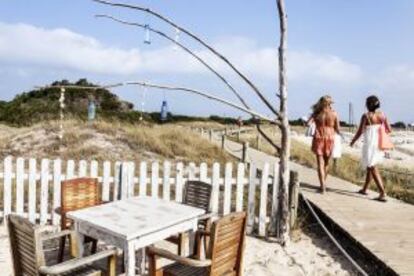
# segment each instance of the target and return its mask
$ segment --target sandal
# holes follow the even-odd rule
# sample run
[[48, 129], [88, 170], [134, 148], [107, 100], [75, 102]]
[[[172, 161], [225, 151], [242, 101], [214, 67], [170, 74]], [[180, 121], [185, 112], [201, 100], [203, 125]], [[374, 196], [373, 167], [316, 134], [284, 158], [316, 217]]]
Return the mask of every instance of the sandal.
[[375, 198], [373, 199], [380, 202], [387, 202], [387, 198], [385, 197], [380, 197], [382, 196]]
[[368, 195], [368, 193], [362, 189], [357, 192], [358, 193], [364, 195]]

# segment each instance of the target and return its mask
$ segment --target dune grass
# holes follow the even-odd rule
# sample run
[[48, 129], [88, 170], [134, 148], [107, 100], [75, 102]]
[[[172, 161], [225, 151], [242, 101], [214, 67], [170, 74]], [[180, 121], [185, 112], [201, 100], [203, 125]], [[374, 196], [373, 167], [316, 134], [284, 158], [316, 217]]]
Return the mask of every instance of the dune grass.
[[[59, 125], [58, 121], [47, 121], [30, 127], [18, 128], [5, 127], [10, 135], [0, 135], [1, 160], [8, 155], [16, 156], [53, 159], [58, 157], [62, 159], [110, 161], [121, 160], [139, 161], [166, 160], [188, 162], [205, 162], [209, 164], [216, 162], [223, 163], [234, 160], [227, 154], [222, 152], [219, 147], [211, 144], [193, 133], [187, 127], [171, 124], [159, 125], [143, 123], [139, 124], [134, 124], [99, 120], [93, 123], [86, 122], [73, 119], [64, 120], [64, 135], [62, 140], [58, 139]], [[3, 129], [0, 125], [0, 133]]]

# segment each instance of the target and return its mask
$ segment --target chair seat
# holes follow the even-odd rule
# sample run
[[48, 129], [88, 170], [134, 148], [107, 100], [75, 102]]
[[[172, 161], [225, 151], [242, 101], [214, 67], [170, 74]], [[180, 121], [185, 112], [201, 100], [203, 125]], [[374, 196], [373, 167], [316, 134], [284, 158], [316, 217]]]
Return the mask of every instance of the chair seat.
[[208, 268], [200, 267], [194, 267], [183, 265], [178, 263], [174, 263], [166, 266], [163, 268], [164, 274], [164, 275], [169, 276], [203, 276], [208, 275]]

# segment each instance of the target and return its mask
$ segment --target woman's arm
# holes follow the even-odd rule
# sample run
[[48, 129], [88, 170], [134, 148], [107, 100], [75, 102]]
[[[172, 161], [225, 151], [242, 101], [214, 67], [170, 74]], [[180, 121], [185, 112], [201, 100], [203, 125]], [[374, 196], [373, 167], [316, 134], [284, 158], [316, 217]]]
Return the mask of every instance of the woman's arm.
[[310, 126], [314, 121], [313, 115], [311, 116], [310, 117], [306, 123], [307, 126]]
[[340, 122], [339, 118], [337, 114], [335, 114], [335, 124], [334, 128], [337, 134], [341, 135], [340, 128]]
[[350, 144], [351, 148], [355, 143], [358, 139], [359, 139], [362, 134], [364, 129], [365, 129], [366, 125], [366, 115], [364, 114], [361, 118], [361, 119], [358, 130], [357, 131]]
[[385, 129], [387, 133], [391, 133], [392, 132], [392, 128], [390, 124], [389, 123], [388, 119], [384, 114], [384, 119]]

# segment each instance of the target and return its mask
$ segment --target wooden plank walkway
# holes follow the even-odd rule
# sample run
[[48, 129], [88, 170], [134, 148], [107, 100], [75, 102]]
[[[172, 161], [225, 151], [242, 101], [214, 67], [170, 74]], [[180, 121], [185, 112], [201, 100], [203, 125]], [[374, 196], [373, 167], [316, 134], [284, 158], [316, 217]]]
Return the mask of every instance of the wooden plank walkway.
[[[378, 194], [370, 190], [368, 197], [357, 194], [359, 186], [332, 176], [328, 177], [327, 191], [324, 195], [317, 193], [318, 181], [317, 175], [315, 170], [291, 162], [291, 169], [298, 171], [301, 184], [301, 193], [340, 227], [387, 266], [400, 275], [414, 275], [414, 206], [392, 198], [386, 203], [371, 200]], [[259, 170], [265, 162], [273, 163], [278, 162], [277, 158], [253, 149], [248, 149], [248, 161], [256, 163]], [[224, 149], [237, 158], [241, 158], [242, 145], [232, 141], [226, 140]], [[215, 137], [215, 142], [220, 143], [220, 139]]]

